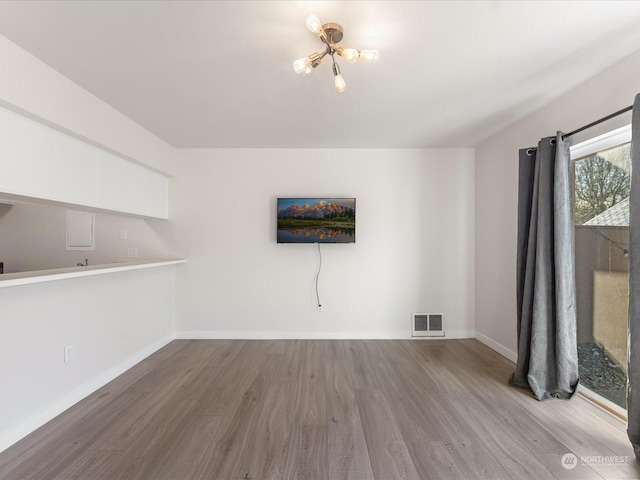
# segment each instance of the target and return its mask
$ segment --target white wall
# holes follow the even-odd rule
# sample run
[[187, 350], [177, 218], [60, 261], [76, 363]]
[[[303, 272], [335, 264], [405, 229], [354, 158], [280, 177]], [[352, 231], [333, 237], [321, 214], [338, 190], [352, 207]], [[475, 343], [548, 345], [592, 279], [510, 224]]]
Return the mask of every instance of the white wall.
[[[558, 129], [566, 133], [632, 104], [636, 93], [640, 93], [640, 51], [566, 94], [548, 106], [521, 120], [476, 147], [475, 184], [475, 324], [477, 337], [510, 358], [515, 359], [517, 347], [516, 330], [516, 289], [515, 276], [516, 262], [518, 149], [536, 145], [541, 137], [554, 135]], [[630, 115], [626, 114], [571, 139], [575, 143], [630, 122]]]
[[[17, 203], [13, 205], [0, 203], [0, 261], [4, 262], [4, 272], [9, 273], [70, 267], [86, 259], [93, 265], [133, 260], [127, 257], [127, 248], [137, 248], [139, 259], [168, 258], [173, 256], [173, 247], [164, 234], [166, 220], [143, 219], [103, 213], [95, 213], [95, 251], [66, 251], [66, 209], [55, 206]], [[127, 240], [120, 240], [120, 230], [126, 230]]]
[[[173, 338], [175, 297], [175, 267], [168, 266], [19, 286], [0, 288], [0, 379], [0, 451], [13, 443], [162, 346]], [[75, 358], [64, 364], [64, 347], [72, 344]]]
[[[473, 149], [413, 150], [370, 150], [348, 149], [322, 150], [235, 150], [181, 150], [177, 177], [171, 181], [171, 225], [178, 244], [177, 253], [190, 261], [180, 269], [177, 281], [177, 304], [176, 328], [179, 336], [274, 338], [405, 338], [410, 336], [411, 312], [444, 312], [448, 336], [473, 336], [474, 325], [473, 228]], [[275, 243], [275, 213], [277, 196], [344, 196], [357, 198], [356, 244], [322, 244], [323, 263], [319, 291], [325, 311], [316, 312], [314, 282], [319, 259], [315, 245]]]

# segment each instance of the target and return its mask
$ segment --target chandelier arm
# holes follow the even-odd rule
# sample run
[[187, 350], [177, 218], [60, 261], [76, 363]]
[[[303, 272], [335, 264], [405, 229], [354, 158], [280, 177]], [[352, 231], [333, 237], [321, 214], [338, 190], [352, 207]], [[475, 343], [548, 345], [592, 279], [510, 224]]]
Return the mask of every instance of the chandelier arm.
[[324, 52], [320, 53], [314, 53], [308, 56], [309, 62], [312, 67], [315, 68], [320, 65], [322, 59], [329, 53], [326, 49]]
[[331, 53], [332, 65], [332, 69], [334, 73], [334, 77], [335, 75], [339, 75], [341, 74], [339, 66], [336, 62], [334, 57], [334, 53]]
[[329, 41], [324, 30], [322, 30], [317, 33], [318, 38], [325, 44], [328, 46], [330, 45]]

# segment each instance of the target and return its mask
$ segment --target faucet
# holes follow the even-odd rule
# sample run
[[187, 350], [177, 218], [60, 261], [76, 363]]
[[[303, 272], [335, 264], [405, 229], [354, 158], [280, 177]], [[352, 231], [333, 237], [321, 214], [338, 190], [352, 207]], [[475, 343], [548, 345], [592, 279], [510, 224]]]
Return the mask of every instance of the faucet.
[[89, 266], [88, 261], [88, 259], [85, 259], [84, 263], [80, 262], [77, 263], [77, 266], [81, 267], [85, 267]]

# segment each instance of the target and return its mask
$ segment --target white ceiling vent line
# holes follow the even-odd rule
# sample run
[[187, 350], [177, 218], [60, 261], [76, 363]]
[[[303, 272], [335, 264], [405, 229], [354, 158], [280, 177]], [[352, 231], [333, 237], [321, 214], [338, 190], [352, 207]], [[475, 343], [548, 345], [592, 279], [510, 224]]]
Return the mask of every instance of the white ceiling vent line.
[[412, 313], [412, 337], [445, 337], [443, 313]]

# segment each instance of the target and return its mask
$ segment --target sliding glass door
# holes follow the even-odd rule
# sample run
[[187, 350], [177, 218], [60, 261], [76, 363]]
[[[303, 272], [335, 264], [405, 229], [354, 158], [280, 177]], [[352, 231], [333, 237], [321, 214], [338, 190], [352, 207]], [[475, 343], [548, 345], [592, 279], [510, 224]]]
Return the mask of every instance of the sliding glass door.
[[577, 316], [577, 334], [580, 381], [581, 385], [621, 408], [626, 409], [627, 353], [629, 210], [630, 178], [630, 129], [621, 129], [571, 148], [574, 168], [574, 197]]

